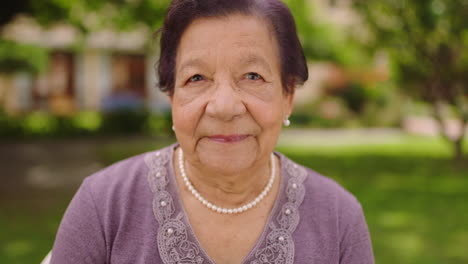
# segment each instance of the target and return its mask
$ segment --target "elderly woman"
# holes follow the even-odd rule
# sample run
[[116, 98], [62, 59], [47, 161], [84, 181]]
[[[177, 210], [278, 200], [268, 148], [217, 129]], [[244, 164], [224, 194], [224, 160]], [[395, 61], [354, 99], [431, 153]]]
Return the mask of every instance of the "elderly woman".
[[294, 89], [308, 78], [307, 66], [290, 11], [280, 0], [174, 0], [170, 5], [161, 32], [161, 55], [158, 67], [161, 88], [170, 98], [177, 144], [119, 162], [85, 179], [66, 212], [59, 229], [52, 253], [51, 263], [216, 263], [224, 264], [253, 263], [326, 263], [360, 264], [373, 263], [373, 255], [367, 227], [360, 204], [353, 196], [333, 181], [295, 163], [274, 150], [282, 125], [288, 125], [293, 103]]

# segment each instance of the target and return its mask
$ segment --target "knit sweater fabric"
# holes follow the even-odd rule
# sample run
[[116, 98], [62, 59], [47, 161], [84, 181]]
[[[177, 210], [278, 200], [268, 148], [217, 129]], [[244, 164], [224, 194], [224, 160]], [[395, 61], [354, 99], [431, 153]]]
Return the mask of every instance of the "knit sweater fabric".
[[[214, 263], [200, 245], [192, 229], [182, 204], [175, 178], [172, 159], [174, 150], [179, 144], [175, 144], [168, 147], [133, 157], [110, 166], [86, 178], [75, 195], [65, 213], [58, 231], [52, 252], [51, 264], [92, 264], [121, 264], [128, 263], [137, 264]], [[280, 153], [275, 152], [281, 163], [281, 176], [279, 192], [267, 222], [261, 235], [242, 263], [259, 264], [271, 263], [284, 264], [300, 263], [335, 264], [374, 264], [374, 259], [370, 237], [361, 205], [355, 197], [334, 181], [311, 170], [295, 163]]]

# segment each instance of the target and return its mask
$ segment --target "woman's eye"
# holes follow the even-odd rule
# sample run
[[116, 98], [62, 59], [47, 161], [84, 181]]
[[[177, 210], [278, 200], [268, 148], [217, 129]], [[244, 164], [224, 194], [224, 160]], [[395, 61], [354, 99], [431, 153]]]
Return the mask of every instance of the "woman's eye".
[[203, 80], [203, 77], [199, 74], [197, 74], [193, 76], [189, 79], [189, 82], [197, 82]]
[[261, 80], [262, 78], [259, 74], [254, 72], [251, 72], [246, 74], [246, 78], [249, 80]]

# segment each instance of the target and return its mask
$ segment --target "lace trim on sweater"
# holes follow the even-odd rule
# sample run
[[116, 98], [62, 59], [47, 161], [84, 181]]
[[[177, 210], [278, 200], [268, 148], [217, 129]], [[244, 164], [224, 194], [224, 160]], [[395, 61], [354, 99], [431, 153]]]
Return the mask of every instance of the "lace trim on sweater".
[[[170, 180], [170, 176], [167, 168], [170, 164], [172, 152], [170, 148], [147, 154], [144, 158], [149, 169], [148, 176], [148, 182], [153, 193], [153, 213], [159, 225], [157, 237], [158, 250], [164, 264], [176, 264], [180, 263], [191, 264], [212, 263], [204, 255], [195, 238], [189, 236], [189, 227], [184, 221], [184, 214], [182, 209], [176, 209], [173, 198], [167, 190]], [[266, 236], [250, 254], [243, 263], [258, 264], [274, 263], [279, 264], [294, 264], [294, 243], [292, 235], [300, 220], [299, 207], [304, 198], [305, 192], [303, 182], [307, 176], [307, 171], [288, 159], [282, 159], [284, 168], [287, 175], [283, 175], [287, 180], [287, 185], [285, 190], [286, 200], [280, 207], [279, 211], [275, 212], [269, 223], [266, 232]]]

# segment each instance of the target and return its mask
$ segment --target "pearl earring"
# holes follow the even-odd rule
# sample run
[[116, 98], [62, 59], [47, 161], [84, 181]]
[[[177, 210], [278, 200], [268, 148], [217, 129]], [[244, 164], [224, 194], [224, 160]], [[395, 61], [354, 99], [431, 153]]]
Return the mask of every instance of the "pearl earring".
[[172, 125], [172, 130], [175, 131], [175, 127], [173, 126]]
[[289, 118], [286, 118], [283, 122], [284, 126], [288, 127], [288, 125], [289, 127], [291, 123], [289, 119]]

